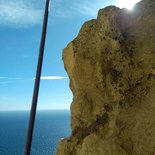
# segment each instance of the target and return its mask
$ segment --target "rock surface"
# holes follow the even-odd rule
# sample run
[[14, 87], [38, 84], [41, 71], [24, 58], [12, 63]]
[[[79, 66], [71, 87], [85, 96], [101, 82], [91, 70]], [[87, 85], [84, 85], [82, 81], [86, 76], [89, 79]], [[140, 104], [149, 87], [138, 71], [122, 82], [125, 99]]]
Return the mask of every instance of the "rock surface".
[[65, 67], [70, 79], [70, 86], [74, 97], [71, 106], [71, 123], [72, 133], [70, 137], [62, 140], [59, 144], [56, 155], [155, 155], [155, 0], [143, 0], [135, 6], [133, 11], [122, 10], [114, 6], [107, 7], [99, 11], [97, 19], [86, 22], [82, 27], [78, 36], [64, 49], [63, 56]]

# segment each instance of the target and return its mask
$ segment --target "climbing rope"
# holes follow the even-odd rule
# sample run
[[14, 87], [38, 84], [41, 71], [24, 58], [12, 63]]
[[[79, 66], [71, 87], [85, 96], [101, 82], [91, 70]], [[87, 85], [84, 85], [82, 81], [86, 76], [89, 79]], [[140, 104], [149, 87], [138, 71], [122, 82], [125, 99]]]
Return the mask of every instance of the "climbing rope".
[[39, 91], [40, 81], [41, 74], [42, 68], [43, 59], [44, 51], [46, 36], [47, 27], [49, 11], [50, 4], [50, 0], [46, 0], [45, 10], [44, 17], [42, 32], [41, 40], [40, 44], [40, 48], [39, 53], [38, 62], [36, 74], [34, 89], [32, 103], [30, 114], [29, 123], [27, 134], [27, 136], [25, 148], [25, 155], [30, 155], [31, 151], [31, 147], [33, 134], [35, 119], [37, 104]]

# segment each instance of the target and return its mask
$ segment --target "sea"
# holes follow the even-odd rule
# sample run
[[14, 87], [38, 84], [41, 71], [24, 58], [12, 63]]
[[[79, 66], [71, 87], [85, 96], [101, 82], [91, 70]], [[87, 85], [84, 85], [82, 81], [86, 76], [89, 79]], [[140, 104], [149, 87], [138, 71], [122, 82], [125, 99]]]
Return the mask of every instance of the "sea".
[[[53, 110], [51, 111], [38, 111], [36, 117], [34, 132], [33, 138], [32, 145], [31, 155], [55, 155], [58, 143], [62, 138], [70, 136], [71, 129], [70, 128], [70, 111], [68, 110]], [[29, 117], [29, 112], [27, 111], [14, 111], [12, 112], [0, 112], [0, 155], [24, 155], [24, 151], [26, 136]]]

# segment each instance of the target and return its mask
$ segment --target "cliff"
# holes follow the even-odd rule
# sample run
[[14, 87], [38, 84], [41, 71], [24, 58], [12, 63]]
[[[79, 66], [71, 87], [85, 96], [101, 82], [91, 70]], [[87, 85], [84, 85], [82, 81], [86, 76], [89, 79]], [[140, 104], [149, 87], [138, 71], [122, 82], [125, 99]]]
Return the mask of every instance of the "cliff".
[[100, 10], [96, 19], [86, 22], [82, 27], [77, 37], [64, 49], [63, 56], [64, 65], [70, 79], [70, 87], [73, 93], [73, 101], [71, 105], [71, 123], [72, 133], [70, 137], [62, 140], [59, 144], [57, 152], [57, 155], [155, 155], [155, 0], [143, 0], [135, 6], [133, 11], [122, 10], [114, 6], [110, 6]]

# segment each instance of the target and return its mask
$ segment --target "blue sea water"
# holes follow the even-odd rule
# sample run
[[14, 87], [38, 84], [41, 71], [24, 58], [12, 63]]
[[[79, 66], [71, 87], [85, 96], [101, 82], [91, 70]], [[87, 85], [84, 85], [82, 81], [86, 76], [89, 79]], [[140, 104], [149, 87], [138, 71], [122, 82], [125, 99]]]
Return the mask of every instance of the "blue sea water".
[[[54, 155], [57, 147], [57, 145], [61, 138], [70, 136], [70, 112], [66, 110], [62, 110], [60, 111], [41, 111], [37, 112], [36, 120], [33, 139], [32, 146], [32, 150], [31, 155]], [[24, 111], [20, 112], [0, 112], [0, 155], [24, 155], [25, 140], [26, 138], [27, 127], [29, 116], [29, 112], [25, 112]]]

